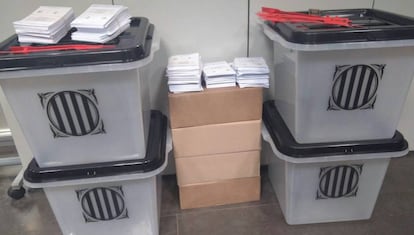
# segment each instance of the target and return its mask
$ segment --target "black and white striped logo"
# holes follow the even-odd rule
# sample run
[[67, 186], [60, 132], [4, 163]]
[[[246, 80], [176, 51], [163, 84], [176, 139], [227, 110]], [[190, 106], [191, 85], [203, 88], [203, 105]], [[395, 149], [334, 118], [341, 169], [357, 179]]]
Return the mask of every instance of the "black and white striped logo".
[[320, 169], [319, 180], [319, 184], [317, 194], [317, 199], [335, 198], [348, 197], [356, 196], [358, 190], [358, 186], [359, 180], [362, 170], [363, 165], [342, 165], [338, 166], [330, 167], [325, 167]]
[[39, 95], [42, 106], [46, 111], [54, 137], [81, 136], [93, 134], [105, 133], [103, 122], [99, 114], [98, 105], [97, 107], [98, 102], [93, 89], [87, 90], [66, 91], [39, 93]]
[[86, 222], [108, 221], [111, 220], [128, 218], [128, 212], [125, 203], [124, 194], [120, 185], [115, 187], [100, 187], [89, 189], [83, 189], [76, 191], [78, 199], [81, 205], [84, 218]]
[[332, 92], [329, 102], [328, 110], [345, 110], [368, 109], [373, 109], [377, 96], [378, 87], [384, 71], [385, 65], [372, 64], [370, 65], [350, 65], [336, 66], [335, 75], [334, 73]]

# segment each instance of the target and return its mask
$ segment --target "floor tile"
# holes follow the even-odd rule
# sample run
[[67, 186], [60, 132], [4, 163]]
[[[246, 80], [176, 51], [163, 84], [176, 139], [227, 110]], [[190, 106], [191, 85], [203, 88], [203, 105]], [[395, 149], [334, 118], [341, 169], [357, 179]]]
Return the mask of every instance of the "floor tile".
[[191, 235], [195, 234], [200, 235], [219, 235], [238, 234], [242, 235], [261, 234], [272, 234], [279, 231], [277, 224], [284, 219], [281, 214], [276, 205], [263, 205], [259, 206], [252, 206], [237, 208], [229, 208], [213, 211], [207, 211], [195, 213], [185, 213], [178, 216], [179, 235]]
[[387, 172], [386, 176], [385, 176], [381, 192], [385, 193], [394, 192], [414, 192], [414, 179], [413, 175], [414, 165], [414, 154], [410, 152], [407, 156], [399, 158], [395, 158], [391, 159]]
[[392, 193], [380, 193], [373, 213], [373, 217], [378, 218], [376, 217], [393, 216], [402, 216], [400, 217], [409, 216], [414, 216], [414, 192], [396, 192]]
[[161, 216], [176, 215], [174, 214], [180, 213], [179, 200], [179, 196], [177, 183], [175, 175], [165, 175], [167, 176], [163, 176], [162, 180], [163, 180], [162, 201], [161, 212]]
[[2, 226], [0, 226], [0, 234], [15, 235], [13, 234], [19, 235], [23, 234], [28, 235], [37, 235], [50, 234], [57, 235], [61, 234], [59, 227], [47, 200], [42, 190], [32, 190], [28, 193], [26, 193], [25, 197], [19, 200], [14, 200], [8, 197], [6, 192], [8, 187], [0, 187], [0, 218]]
[[177, 230], [177, 216], [166, 216], [160, 218], [160, 235], [178, 235]]
[[371, 234], [380, 235], [413, 235], [414, 233], [414, 217], [413, 215], [405, 216], [388, 216], [384, 215], [379, 219], [375, 219], [372, 226], [373, 233]]

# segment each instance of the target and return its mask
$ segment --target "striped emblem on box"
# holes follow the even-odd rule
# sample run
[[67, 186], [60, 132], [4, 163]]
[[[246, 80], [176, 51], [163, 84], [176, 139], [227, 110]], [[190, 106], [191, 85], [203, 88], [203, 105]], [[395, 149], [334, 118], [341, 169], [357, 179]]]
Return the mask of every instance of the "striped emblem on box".
[[317, 191], [317, 199], [337, 198], [346, 197], [351, 197], [357, 195], [359, 181], [362, 170], [363, 165], [338, 165], [340, 166], [328, 167], [324, 167], [320, 169], [318, 190]]
[[372, 64], [370, 65], [350, 65], [336, 66], [331, 96], [329, 102], [328, 110], [345, 110], [368, 109], [373, 109], [377, 96], [377, 91], [384, 71], [385, 65]]
[[40, 93], [38, 95], [40, 99], [42, 106], [46, 111], [50, 126], [53, 133], [54, 137], [81, 136], [93, 134], [105, 133], [103, 122], [101, 119], [98, 108], [98, 101], [92, 88], [88, 90], [65, 91]]
[[86, 222], [107, 221], [117, 219], [121, 219], [128, 218], [128, 212], [125, 203], [124, 194], [120, 185], [115, 187], [101, 187], [86, 189], [77, 190], [76, 193], [81, 205], [83, 215]]

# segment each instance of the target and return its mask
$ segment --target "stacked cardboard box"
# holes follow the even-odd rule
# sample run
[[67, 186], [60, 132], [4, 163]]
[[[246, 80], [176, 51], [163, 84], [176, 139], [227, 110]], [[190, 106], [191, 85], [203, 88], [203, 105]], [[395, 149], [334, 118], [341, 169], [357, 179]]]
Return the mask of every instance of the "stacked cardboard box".
[[232, 87], [228, 88], [207, 89], [201, 92], [169, 94], [170, 117], [174, 148], [174, 152], [180, 196], [180, 204], [182, 209], [219, 205], [258, 200], [260, 199], [260, 159], [261, 139], [260, 135], [262, 110], [262, 88], [244, 88]]

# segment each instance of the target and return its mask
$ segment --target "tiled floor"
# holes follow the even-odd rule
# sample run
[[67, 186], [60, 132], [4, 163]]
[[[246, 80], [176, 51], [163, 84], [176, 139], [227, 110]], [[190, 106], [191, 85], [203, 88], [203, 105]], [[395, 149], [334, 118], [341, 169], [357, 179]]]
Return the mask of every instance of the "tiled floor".
[[[267, 176], [267, 168], [262, 168], [262, 196], [260, 201], [219, 207], [187, 210], [179, 210], [178, 193], [175, 176], [163, 176], [163, 191], [161, 221], [161, 235], [230, 235], [234, 234], [241, 235], [270, 235], [275, 234], [292, 235], [322, 235], [326, 234], [345, 235], [373, 234], [378, 235], [414, 235], [414, 154], [410, 153], [407, 157], [392, 159], [371, 220], [361, 221], [292, 226], [285, 223], [282, 213]], [[18, 201], [14, 201], [6, 195], [7, 189], [19, 167], [0, 167], [0, 235], [21, 235], [25, 234], [32, 235], [59, 235], [60, 231], [42, 190], [29, 191], [26, 197]]]

